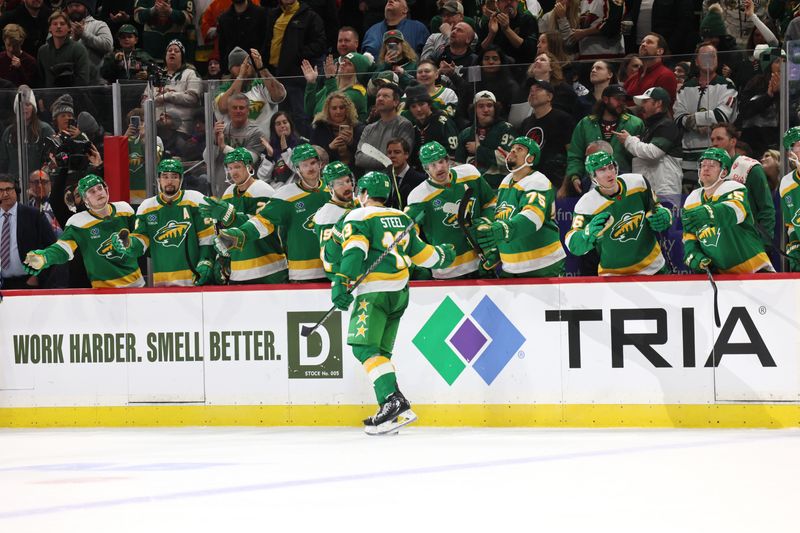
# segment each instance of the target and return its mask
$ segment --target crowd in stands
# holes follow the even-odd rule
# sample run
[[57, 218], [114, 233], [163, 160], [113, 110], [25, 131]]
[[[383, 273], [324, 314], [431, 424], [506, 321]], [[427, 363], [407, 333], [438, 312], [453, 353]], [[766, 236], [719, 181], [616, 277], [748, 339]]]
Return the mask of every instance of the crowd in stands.
[[[196, 3], [191, 0], [5, 0], [0, 15], [3, 49], [0, 53], [0, 174], [9, 174], [26, 185], [30, 205], [40, 210], [56, 237], [82, 200], [71, 192], [83, 174], [103, 174], [102, 139], [112, 128], [109, 84], [122, 83], [126, 135], [129, 139], [131, 202], [135, 209], [145, 196], [145, 163], [143, 99], [152, 98], [156, 108], [158, 158], [178, 158], [188, 171], [184, 186], [220, 198], [227, 187], [225, 155], [242, 146], [250, 152], [257, 177], [277, 190], [297, 179], [291, 156], [294, 148], [308, 142], [317, 148], [323, 164], [340, 160], [357, 176], [386, 167], [361, 149], [366, 143], [389, 155], [398, 178], [398, 206], [414, 185], [426, 179], [418, 148], [431, 141], [439, 141], [454, 163], [472, 163], [495, 189], [507, 174], [506, 157], [516, 136], [533, 138], [543, 153], [537, 167], [550, 181], [559, 199], [580, 197], [594, 187], [583, 163], [594, 142], [606, 141], [621, 172], [642, 174], [661, 201], [675, 206], [698, 185], [698, 160], [708, 147], [724, 148], [735, 162], [729, 175], [747, 186], [751, 207], [766, 242], [772, 242], [776, 217], [773, 199], [781, 179], [779, 115], [781, 98], [789, 99], [790, 126], [799, 123], [800, 104], [781, 92], [780, 67], [784, 42], [800, 37], [799, 2], [792, 0], [753, 1], [667, 0], [215, 0]], [[28, 176], [20, 176], [15, 114], [24, 115]], [[214, 100], [214, 124], [206, 124], [202, 101], [208, 92]], [[790, 49], [788, 74], [800, 79], [800, 70]], [[216, 167], [215, 173], [200, 163], [204, 158]]]

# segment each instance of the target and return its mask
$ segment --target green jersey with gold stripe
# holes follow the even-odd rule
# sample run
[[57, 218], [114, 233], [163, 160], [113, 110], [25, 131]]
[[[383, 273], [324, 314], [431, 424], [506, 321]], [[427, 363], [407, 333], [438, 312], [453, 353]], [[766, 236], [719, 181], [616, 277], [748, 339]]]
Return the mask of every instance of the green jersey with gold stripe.
[[266, 237], [273, 233], [277, 227], [283, 240], [289, 269], [289, 279], [293, 281], [302, 281], [324, 279], [325, 275], [320, 256], [319, 242], [314, 231], [313, 218], [318, 209], [330, 199], [330, 193], [325, 189], [306, 190], [295, 183], [287, 183], [277, 191], [270, 201], [249, 221], [239, 228], [245, 232], [248, 241]]
[[152, 259], [153, 282], [155, 286], [192, 286], [194, 279], [194, 272], [199, 261], [204, 259], [213, 260], [214, 254], [213, 248], [214, 228], [200, 214], [199, 205], [205, 204], [202, 193], [191, 190], [183, 190], [170, 202], [165, 201], [161, 194], [145, 199], [137, 210], [135, 232], [130, 236], [140, 240]]
[[[342, 231], [343, 240], [341, 265], [354, 263], [346, 259], [353, 254], [361, 254], [363, 260], [358, 262], [361, 266], [360, 272], [340, 272], [353, 281], [376, 261], [381, 254], [389, 248], [394, 241], [413, 221], [408, 215], [398, 210], [381, 206], [370, 206], [356, 209], [346, 215]], [[421, 240], [414, 227], [408, 234], [377, 266], [354, 291], [356, 296], [369, 293], [400, 291], [406, 287], [410, 278], [409, 267], [412, 263], [424, 267], [431, 267], [439, 261], [439, 255], [435, 248]]]
[[786, 248], [795, 247], [800, 243], [800, 178], [795, 170], [783, 177], [780, 183], [779, 189], [781, 200], [781, 208], [785, 227], [788, 235]]
[[648, 183], [642, 175], [633, 173], [619, 175], [616, 180], [620, 188], [614, 196], [606, 196], [597, 188], [590, 190], [577, 202], [573, 215], [572, 227], [565, 237], [565, 243], [572, 254], [583, 255], [592, 247], [584, 248], [584, 242], [577, 233], [583, 231], [594, 216], [606, 212], [611, 215], [606, 224], [606, 229], [601, 236], [594, 244], [600, 256], [598, 275], [620, 275], [655, 274], [662, 270], [665, 264], [656, 236], [646, 220], [646, 216], [658, 203]]
[[464, 164], [453, 167], [450, 171], [451, 180], [446, 185], [439, 185], [429, 178], [418, 186], [409, 194], [407, 212], [411, 218], [417, 220], [427, 241], [434, 245], [449, 243], [455, 245], [456, 259], [450, 266], [442, 269], [432, 269], [433, 276], [438, 279], [454, 278], [470, 274], [477, 271], [479, 267], [478, 256], [469, 244], [458, 224], [457, 215], [460, 203], [467, 188], [473, 188], [470, 204], [467, 208], [467, 213], [474, 220], [480, 217], [493, 218], [497, 195], [472, 164]]
[[[278, 233], [274, 232], [265, 238], [247, 240], [242, 250], [230, 250], [231, 268], [230, 280], [237, 282], [243, 282], [269, 276], [288, 269], [288, 263]], [[234, 220], [230, 225], [234, 227], [241, 227], [261, 210], [275, 193], [273, 187], [260, 180], [256, 180], [243, 192], [239, 191], [237, 185], [231, 185], [224, 193], [221, 199], [233, 205], [236, 211]]]
[[735, 215], [735, 223], [721, 226], [710, 226], [702, 228], [696, 234], [684, 232], [683, 237], [685, 254], [690, 254], [694, 250], [700, 251], [712, 260], [712, 268], [722, 273], [754, 273], [760, 271], [774, 271], [755, 226], [754, 220], [747, 197], [747, 189], [745, 185], [732, 180], [725, 180], [716, 190], [711, 197], [707, 196], [702, 188], [694, 189], [684, 201], [684, 208], [689, 209], [704, 205], [723, 205], [732, 210]]
[[313, 219], [315, 232], [319, 240], [320, 257], [326, 276], [332, 280], [338, 268], [338, 264], [341, 259], [341, 248], [342, 242], [341, 231], [343, 227], [345, 217], [353, 207], [353, 203], [342, 204], [331, 199], [316, 212]]
[[549, 179], [537, 170], [517, 181], [514, 180], [513, 174], [509, 174], [504, 178], [499, 187], [494, 219], [509, 222], [515, 226], [515, 233], [512, 240], [499, 242], [498, 246], [503, 270], [512, 274], [532, 273], [565, 260], [566, 254], [561, 244], [558, 227], [555, 221], [555, 193]]
[[69, 219], [63, 232], [56, 243], [47, 248], [46, 257], [50, 264], [65, 263], [73, 258], [75, 249], [80, 249], [87, 274], [93, 288], [108, 288], [141, 287], [145, 284], [136, 259], [122, 255], [114, 250], [111, 241], [112, 235], [123, 229], [133, 230], [134, 224], [134, 212], [131, 206], [125, 202], [111, 202], [111, 214], [103, 219], [90, 211], [85, 211], [75, 214]]

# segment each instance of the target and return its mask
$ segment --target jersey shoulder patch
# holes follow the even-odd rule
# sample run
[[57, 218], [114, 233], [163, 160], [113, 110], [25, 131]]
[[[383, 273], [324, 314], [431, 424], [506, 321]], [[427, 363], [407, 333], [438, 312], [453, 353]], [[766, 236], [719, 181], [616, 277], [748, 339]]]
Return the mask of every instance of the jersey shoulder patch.
[[135, 212], [131, 205], [126, 202], [122, 201], [118, 201], [116, 202], [112, 202], [112, 204], [115, 208], [118, 215], [127, 216], [133, 216]]
[[592, 189], [581, 197], [576, 204], [575, 209], [575, 214], [590, 215], [594, 215], [603, 210], [611, 201], [604, 197], [594, 189]]
[[442, 190], [435, 187], [427, 180], [418, 185], [409, 193], [407, 201], [409, 205], [426, 202], [432, 195], [438, 195]]
[[334, 224], [340, 220], [348, 211], [347, 209], [331, 202], [328, 202], [321, 207], [315, 214], [313, 220], [316, 225], [327, 225]]
[[273, 197], [276, 193], [275, 189], [269, 184], [261, 180], [255, 180], [246, 191], [245, 196], [253, 197], [258, 198], [269, 198]]
[[206, 203], [204, 199], [204, 195], [198, 191], [192, 190], [185, 190], [183, 197], [179, 205], [188, 205], [196, 207]]
[[480, 172], [474, 165], [470, 164], [463, 164], [452, 167], [452, 169], [455, 173], [457, 182], [473, 181], [477, 179], [481, 176]]
[[619, 175], [619, 177], [626, 185], [626, 189], [629, 191], [636, 189], [646, 188], [647, 183], [644, 177], [641, 174], [628, 173]]
[[782, 197], [786, 195], [792, 189], [796, 188], [797, 184], [794, 178], [794, 171], [793, 171], [783, 177], [779, 185], [780, 196]]
[[160, 209], [161, 205], [157, 202], [157, 197], [153, 196], [145, 199], [140, 205], [137, 211], [136, 215], [143, 215], [156, 210]]
[[68, 220], [66, 225], [81, 228], [87, 227], [95, 224], [99, 222], [100, 220], [93, 216], [87, 211], [82, 211], [71, 216]]
[[309, 192], [302, 189], [295, 183], [287, 183], [274, 194], [273, 198], [289, 202], [294, 201], [306, 195], [310, 194]]
[[518, 184], [523, 190], [528, 191], [532, 190], [541, 191], [546, 191], [552, 189], [552, 184], [546, 176], [536, 170], [535, 172], [527, 176], [518, 182]]

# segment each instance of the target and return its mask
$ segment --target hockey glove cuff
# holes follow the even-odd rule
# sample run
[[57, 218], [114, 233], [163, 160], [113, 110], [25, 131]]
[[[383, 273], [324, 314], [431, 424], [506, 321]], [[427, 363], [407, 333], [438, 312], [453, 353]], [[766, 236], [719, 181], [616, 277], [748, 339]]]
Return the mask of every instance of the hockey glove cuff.
[[141, 241], [137, 238], [131, 236], [128, 230], [123, 229], [123, 230], [113, 234], [111, 240], [112, 247], [114, 251], [120, 254], [124, 257], [137, 258], [144, 254], [144, 247]]
[[592, 245], [601, 238], [606, 228], [606, 225], [612, 214], [603, 212], [593, 217], [585, 229], [584, 232], [588, 244]]
[[240, 228], [228, 228], [220, 231], [214, 240], [214, 248], [220, 255], [229, 256], [231, 250], [237, 250], [241, 251], [245, 245], [246, 237], [245, 233]]
[[201, 216], [221, 222], [225, 228], [232, 225], [236, 218], [235, 207], [230, 203], [210, 197], [203, 197], [207, 205], [200, 204], [199, 208]]
[[672, 223], [672, 218], [670, 210], [660, 205], [658, 205], [647, 218], [647, 220], [652, 230], [656, 232], [661, 232], [669, 229]]
[[352, 303], [354, 299], [353, 295], [348, 291], [350, 282], [350, 280], [347, 276], [337, 273], [332, 284], [332, 290], [331, 299], [336, 308], [343, 311], [347, 311]]
[[696, 251], [687, 254], [683, 261], [694, 273], [700, 273], [706, 271], [711, 268], [712, 260], [703, 253]]
[[196, 267], [197, 277], [194, 282], [194, 286], [200, 286], [205, 285], [211, 281], [213, 276], [213, 263], [209, 260], [201, 260]]
[[438, 261], [432, 268], [440, 269], [450, 266], [456, 258], [456, 253], [454, 245], [450, 244], [442, 244], [440, 245], [434, 246], [438, 256]]

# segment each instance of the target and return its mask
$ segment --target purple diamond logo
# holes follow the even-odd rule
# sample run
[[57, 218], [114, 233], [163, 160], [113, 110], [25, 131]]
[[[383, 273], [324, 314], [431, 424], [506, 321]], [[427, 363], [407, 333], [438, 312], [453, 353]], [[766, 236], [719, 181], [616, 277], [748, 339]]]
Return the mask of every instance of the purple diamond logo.
[[470, 363], [485, 344], [487, 339], [474, 324], [471, 319], [467, 318], [451, 337], [450, 341], [454, 348]]

